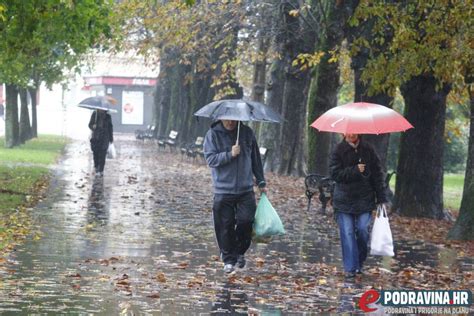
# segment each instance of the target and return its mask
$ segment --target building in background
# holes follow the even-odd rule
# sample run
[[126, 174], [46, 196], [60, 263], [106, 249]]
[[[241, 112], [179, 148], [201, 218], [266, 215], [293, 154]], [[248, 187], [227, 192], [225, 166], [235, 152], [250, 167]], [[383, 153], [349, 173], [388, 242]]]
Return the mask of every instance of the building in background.
[[151, 125], [153, 116], [153, 94], [156, 83], [156, 78], [111, 76], [92, 76], [90, 77], [84, 77], [85, 83], [84, 90], [89, 90], [92, 95], [110, 95], [118, 101], [117, 106], [118, 113], [112, 114], [112, 119], [115, 132], [123, 132], [128, 133], [133, 132], [137, 129], [145, 129], [146, 125]]
[[[114, 132], [132, 133], [137, 129], [145, 129], [147, 125], [152, 124], [153, 114], [154, 87], [159, 73], [159, 66], [153, 67], [146, 65], [144, 59], [135, 54], [112, 55], [100, 54], [92, 57], [92, 66], [84, 69], [80, 75], [72, 75], [66, 83], [53, 85], [51, 91], [42, 85], [39, 91], [37, 111], [38, 117], [38, 134], [47, 134], [62, 135], [77, 139], [87, 139], [90, 133], [87, 127], [92, 111], [76, 106], [80, 101], [90, 96], [103, 95], [109, 94], [117, 100], [117, 113], [111, 113], [114, 126]], [[0, 135], [4, 134], [4, 124], [0, 121]], [[2, 84], [0, 98], [4, 98], [4, 88]]]

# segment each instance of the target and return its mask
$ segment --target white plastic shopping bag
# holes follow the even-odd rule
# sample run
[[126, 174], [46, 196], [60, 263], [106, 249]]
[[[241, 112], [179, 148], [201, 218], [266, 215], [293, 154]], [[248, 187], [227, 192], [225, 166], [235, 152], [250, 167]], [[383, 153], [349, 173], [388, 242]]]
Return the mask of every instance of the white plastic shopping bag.
[[376, 215], [371, 235], [370, 250], [370, 255], [390, 256], [394, 256], [393, 243], [392, 235], [385, 205], [382, 204], [377, 207]]
[[107, 158], [112, 159], [116, 158], [117, 156], [116, 150], [114, 144], [115, 143], [109, 143], [107, 154]]

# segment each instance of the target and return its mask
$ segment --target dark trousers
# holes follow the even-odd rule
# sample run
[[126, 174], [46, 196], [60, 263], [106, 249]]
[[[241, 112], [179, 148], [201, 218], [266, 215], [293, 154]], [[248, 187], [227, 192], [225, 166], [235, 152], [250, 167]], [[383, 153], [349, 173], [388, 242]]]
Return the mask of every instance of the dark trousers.
[[94, 167], [96, 172], [103, 172], [104, 170], [107, 152], [108, 147], [103, 145], [95, 145], [97, 146], [92, 145], [93, 157], [94, 163]]
[[213, 206], [213, 215], [215, 232], [218, 245], [220, 249], [222, 261], [225, 263], [235, 264], [239, 255], [244, 255], [250, 246], [252, 235], [252, 227], [255, 215], [256, 208], [255, 193], [253, 191], [240, 194], [215, 194]]

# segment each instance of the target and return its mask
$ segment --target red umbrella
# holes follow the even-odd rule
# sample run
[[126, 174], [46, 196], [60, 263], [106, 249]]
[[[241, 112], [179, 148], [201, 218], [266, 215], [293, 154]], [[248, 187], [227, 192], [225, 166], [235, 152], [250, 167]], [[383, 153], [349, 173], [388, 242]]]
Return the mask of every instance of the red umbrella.
[[314, 121], [311, 126], [321, 131], [334, 132], [346, 134], [379, 134], [404, 131], [413, 127], [404, 117], [395, 111], [387, 107], [377, 104], [361, 102], [355, 102], [335, 107], [327, 111]]

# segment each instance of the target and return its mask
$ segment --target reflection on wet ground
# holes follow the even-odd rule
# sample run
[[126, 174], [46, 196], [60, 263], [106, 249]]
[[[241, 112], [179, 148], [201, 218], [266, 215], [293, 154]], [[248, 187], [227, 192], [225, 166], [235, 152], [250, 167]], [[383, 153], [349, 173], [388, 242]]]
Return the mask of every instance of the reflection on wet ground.
[[212, 227], [210, 174], [205, 165], [184, 160], [179, 155], [158, 150], [154, 144], [137, 142], [125, 137], [117, 137], [118, 159], [108, 160], [104, 177], [93, 177], [91, 155], [86, 143], [77, 142], [70, 145], [64, 160], [59, 164], [47, 199], [34, 210], [33, 215], [42, 232], [41, 239], [25, 243], [10, 256], [8, 265], [0, 270], [0, 310], [2, 314], [34, 313], [167, 314], [219, 314], [224, 313], [274, 315], [293, 313], [355, 313], [357, 298], [372, 286], [414, 287], [410, 284], [387, 281], [405, 268], [410, 268], [471, 271], [474, 265], [471, 258], [458, 259], [451, 249], [442, 249], [416, 241], [396, 242], [397, 259], [368, 258], [367, 266], [375, 273], [368, 272], [362, 279], [344, 280], [340, 271], [340, 250], [335, 223], [331, 217], [306, 210], [303, 186], [300, 195], [277, 199], [281, 192], [274, 192], [274, 205], [282, 217], [287, 233], [267, 244], [253, 244], [248, 254], [248, 267], [229, 276], [223, 274]]
[[238, 285], [226, 282], [221, 289], [221, 292], [217, 293], [215, 300], [212, 304], [211, 312], [216, 314], [223, 313], [241, 314], [248, 315], [248, 297], [244, 290]]

